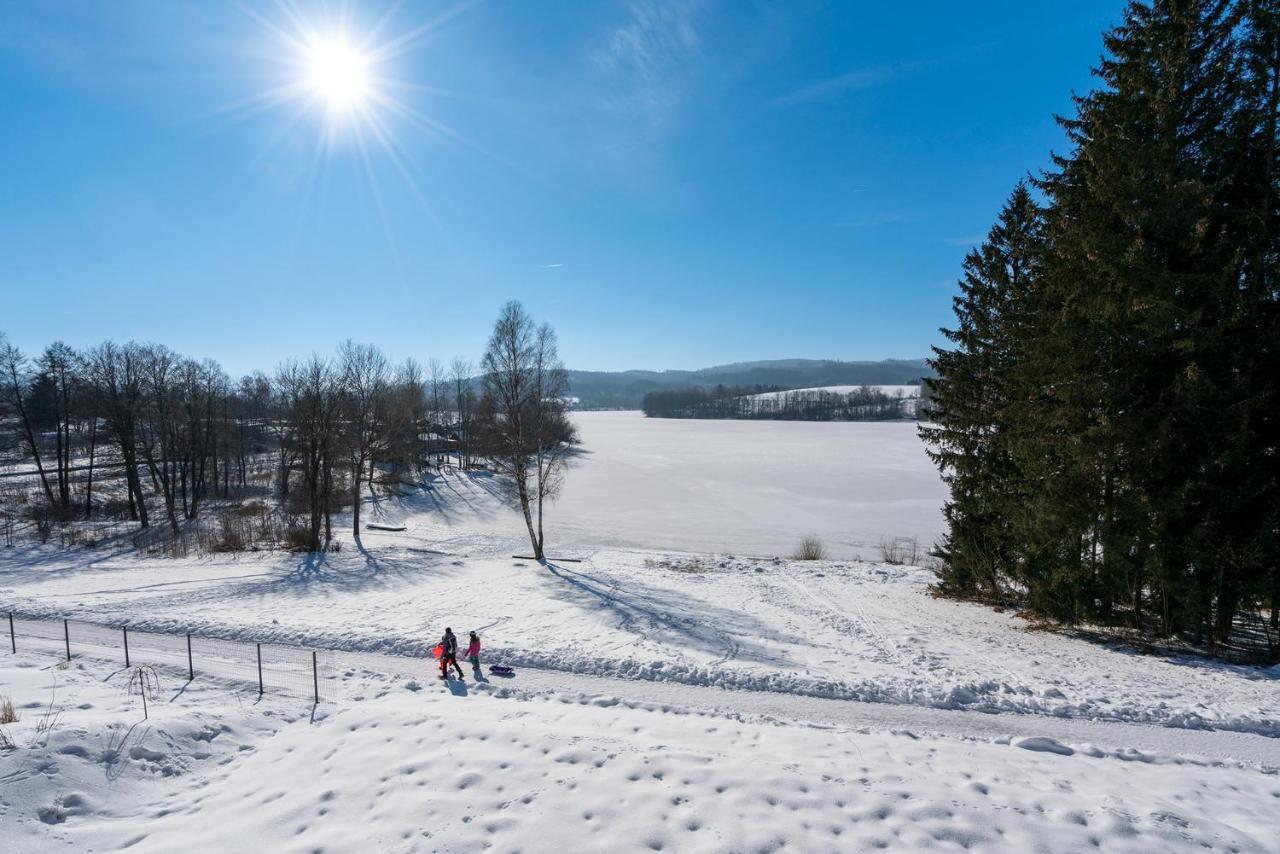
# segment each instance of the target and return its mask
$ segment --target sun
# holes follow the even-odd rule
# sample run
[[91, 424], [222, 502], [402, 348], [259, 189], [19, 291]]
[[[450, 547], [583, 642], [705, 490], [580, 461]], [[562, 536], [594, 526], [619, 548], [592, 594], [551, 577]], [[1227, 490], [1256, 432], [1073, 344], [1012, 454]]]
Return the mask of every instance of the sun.
[[363, 107], [372, 97], [371, 59], [351, 44], [345, 36], [313, 34], [306, 42], [303, 55], [304, 86], [311, 95], [322, 103], [333, 113], [343, 113]]
[[[262, 114], [275, 114], [279, 121], [259, 158], [283, 151], [307, 157], [307, 167], [301, 189], [304, 214], [317, 197], [323, 199], [333, 165], [341, 161], [353, 167], [360, 182], [366, 182], [390, 242], [392, 229], [383, 199], [381, 176], [388, 167], [394, 171], [396, 189], [406, 189], [437, 221], [441, 220], [417, 181], [422, 168], [413, 159], [413, 148], [401, 135], [408, 133], [430, 137], [433, 143], [462, 145], [489, 154], [417, 104], [426, 98], [451, 95], [405, 75], [421, 68], [407, 58], [475, 2], [463, 0], [416, 24], [400, 20], [404, 0], [368, 0], [368, 5], [389, 4], [375, 17], [356, 12], [354, 0], [323, 0], [317, 4], [298, 0], [275, 0], [274, 4], [235, 4], [257, 27], [245, 52], [263, 62], [259, 90], [218, 111], [244, 120]], [[299, 134], [315, 134], [309, 155], [305, 146], [286, 144]], [[257, 8], [275, 5], [272, 12]]]

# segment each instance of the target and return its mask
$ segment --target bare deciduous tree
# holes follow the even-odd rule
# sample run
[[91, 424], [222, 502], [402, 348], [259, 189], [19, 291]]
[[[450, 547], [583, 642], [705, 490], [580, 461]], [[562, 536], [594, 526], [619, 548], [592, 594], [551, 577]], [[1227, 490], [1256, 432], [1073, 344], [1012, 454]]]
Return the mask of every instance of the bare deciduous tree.
[[535, 559], [545, 560], [543, 517], [546, 502], [556, 496], [576, 434], [568, 417], [565, 399], [568, 387], [567, 374], [558, 356], [554, 331], [546, 324], [537, 326], [518, 301], [507, 302], [497, 319], [483, 359], [485, 398], [480, 410], [484, 417], [482, 428], [496, 468], [510, 477], [527, 526]]
[[353, 506], [353, 534], [358, 536], [360, 531], [361, 485], [368, 466], [368, 483], [372, 489], [372, 473], [374, 454], [385, 447], [390, 368], [385, 355], [375, 346], [357, 344], [348, 339], [340, 346], [338, 367], [342, 404], [342, 436], [350, 472]]
[[458, 357], [452, 361], [450, 369], [450, 380], [452, 387], [452, 403], [454, 415], [456, 420], [459, 445], [459, 463], [463, 471], [471, 467], [472, 459], [475, 400], [476, 395], [473, 386], [474, 365], [464, 358]]
[[339, 412], [339, 378], [329, 361], [313, 355], [306, 363], [287, 362], [278, 369], [276, 381], [287, 406], [287, 416], [294, 425], [293, 441], [297, 443], [297, 454], [302, 467], [304, 491], [308, 510], [307, 549], [318, 552], [332, 542], [333, 487], [336, 447], [336, 430]]
[[90, 376], [99, 393], [105, 421], [118, 446], [124, 466], [131, 517], [137, 519], [143, 528], [148, 527], [148, 515], [138, 471], [138, 440], [139, 422], [144, 400], [143, 381], [143, 348], [132, 342], [122, 346], [109, 341], [91, 350], [87, 360]]
[[40, 453], [40, 445], [36, 437], [28, 402], [27, 358], [19, 349], [0, 336], [0, 370], [3, 374], [3, 392], [9, 405], [17, 415], [29, 453], [34, 461], [42, 488], [50, 507], [55, 507], [56, 503]]

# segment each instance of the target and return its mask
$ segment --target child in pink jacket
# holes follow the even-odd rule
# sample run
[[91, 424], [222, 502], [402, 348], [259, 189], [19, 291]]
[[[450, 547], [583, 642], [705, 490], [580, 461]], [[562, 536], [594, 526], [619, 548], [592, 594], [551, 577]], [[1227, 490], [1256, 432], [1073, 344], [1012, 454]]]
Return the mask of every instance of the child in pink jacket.
[[481, 646], [479, 637], [477, 633], [472, 631], [469, 638], [469, 645], [465, 654], [474, 670], [479, 671], [479, 655]]

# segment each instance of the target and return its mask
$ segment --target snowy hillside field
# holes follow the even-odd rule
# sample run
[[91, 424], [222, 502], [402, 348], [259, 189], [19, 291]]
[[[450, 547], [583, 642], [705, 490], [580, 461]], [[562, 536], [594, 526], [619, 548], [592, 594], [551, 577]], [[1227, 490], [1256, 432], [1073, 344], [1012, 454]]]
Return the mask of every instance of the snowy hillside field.
[[848, 394], [864, 388], [869, 388], [891, 396], [900, 396], [908, 398], [919, 397], [921, 389], [920, 385], [886, 385], [881, 384], [868, 386], [854, 385], [837, 385], [790, 389], [785, 391], [760, 393], [751, 396], [766, 399], [778, 399], [789, 394], [800, 394], [808, 392], [824, 392], [832, 394]]
[[[327, 556], [271, 552], [179, 559], [141, 556], [122, 547], [64, 550], [28, 545], [0, 551], [0, 609], [164, 631], [337, 649], [338, 687], [315, 708], [303, 697], [258, 694], [253, 686], [166, 671], [146, 724], [119, 662], [84, 654], [65, 666], [32, 651], [0, 652], [0, 694], [11, 699], [21, 719], [2, 728], [16, 747], [0, 752], [0, 819], [8, 851], [130, 850], [415, 851], [855, 851], [869, 850], [1108, 851], [1277, 851], [1280, 839], [1280, 668], [1258, 669], [1102, 645], [1085, 636], [1036, 630], [1014, 614], [931, 597], [928, 570], [855, 560], [883, 536], [934, 536], [943, 492], [909, 424], [647, 421], [634, 413], [581, 414], [584, 447], [549, 518], [551, 564], [518, 559], [528, 546], [492, 477], [480, 472], [436, 477], [428, 490], [368, 500], [365, 519], [405, 529], [370, 531]], [[440, 683], [424, 658], [445, 625], [483, 635], [486, 661], [515, 665], [514, 679]], [[836, 560], [803, 563], [786, 557], [806, 532], [824, 536]]]

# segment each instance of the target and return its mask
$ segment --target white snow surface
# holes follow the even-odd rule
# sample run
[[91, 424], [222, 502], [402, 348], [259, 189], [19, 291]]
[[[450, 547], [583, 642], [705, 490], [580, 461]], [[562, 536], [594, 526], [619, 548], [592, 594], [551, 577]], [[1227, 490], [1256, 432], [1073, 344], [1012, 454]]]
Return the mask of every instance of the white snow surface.
[[[22, 718], [5, 729], [17, 747], [0, 753], [0, 819], [7, 851], [35, 854], [72, 851], [244, 851], [513, 852], [982, 850], [989, 851], [1273, 851], [1280, 782], [1274, 772], [1237, 762], [1203, 761], [1040, 738], [960, 737], [873, 726], [828, 726], [711, 709], [622, 700], [612, 695], [530, 691], [474, 681], [442, 683], [428, 675], [347, 670], [342, 699], [317, 706], [202, 679], [188, 685], [166, 674], [144, 722], [139, 700], [123, 691], [123, 675], [110, 664], [81, 659], [62, 669], [21, 653], [0, 658], [0, 681]], [[52, 727], [39, 731], [46, 707], [59, 713]]]
[[1036, 631], [1013, 614], [930, 596], [928, 570], [851, 561], [800, 562], [783, 559], [552, 546], [550, 566], [511, 557], [528, 552], [527, 541], [478, 531], [493, 514], [507, 513], [485, 475], [452, 474], [438, 480], [429, 498], [417, 494], [368, 506], [365, 519], [402, 523], [406, 531], [368, 531], [335, 554], [260, 553], [192, 559], [140, 558], [133, 550], [26, 548], [0, 551], [0, 608], [37, 616], [82, 618], [160, 631], [419, 656], [429, 651], [444, 626], [480, 631], [488, 648], [509, 663], [579, 674], [861, 701], [1230, 730], [1280, 736], [1280, 667], [1266, 670], [1191, 659], [1168, 659], [1100, 645], [1086, 638]]
[[[82, 649], [65, 669], [29, 651], [0, 653], [0, 694], [12, 698], [23, 719], [4, 728], [18, 747], [0, 753], [0, 821], [8, 851], [127, 850], [418, 851], [813, 851], [910, 850], [1065, 851], [1275, 851], [1280, 782], [1280, 671], [1148, 655], [1069, 634], [1037, 631], [1013, 614], [931, 597], [929, 571], [846, 559], [804, 563], [785, 559], [795, 538], [752, 518], [784, 504], [721, 450], [765, 445], [797, 464], [770, 469], [813, 514], [850, 502], [848, 484], [828, 483], [793, 428], [856, 428], [809, 434], [874, 506], [875, 481], [893, 503], [893, 475], [847, 445], [896, 449], [907, 481], [920, 451], [912, 425], [824, 425], [741, 422], [650, 422], [625, 412], [582, 420], [587, 447], [550, 517], [551, 563], [511, 558], [529, 547], [493, 476], [455, 473], [434, 479], [431, 491], [368, 500], [365, 519], [405, 530], [368, 531], [329, 555], [259, 553], [170, 560], [107, 547], [72, 550], [30, 546], [0, 550], [0, 612], [129, 624], [133, 628], [338, 649], [339, 689], [318, 705], [231, 682], [167, 673], [147, 724], [109, 650]], [[423, 660], [445, 625], [482, 633], [485, 662], [515, 665], [516, 678], [495, 684], [439, 683]], [[670, 527], [668, 544], [645, 549], [627, 545], [650, 530], [658, 541]], [[52, 732], [35, 731], [50, 706], [60, 713]], [[885, 518], [909, 520], [911, 511], [895, 506]]]
[[[549, 539], [561, 545], [774, 555], [790, 555], [802, 535], [818, 534], [835, 557], [877, 558], [881, 539], [916, 538], [926, 550], [944, 531], [941, 509], [947, 492], [911, 422], [826, 422], [647, 419], [639, 412], [586, 412], [574, 414], [584, 448], [566, 477], [563, 494], [548, 520]], [[521, 520], [498, 513], [487, 517], [482, 530], [520, 535]]]

